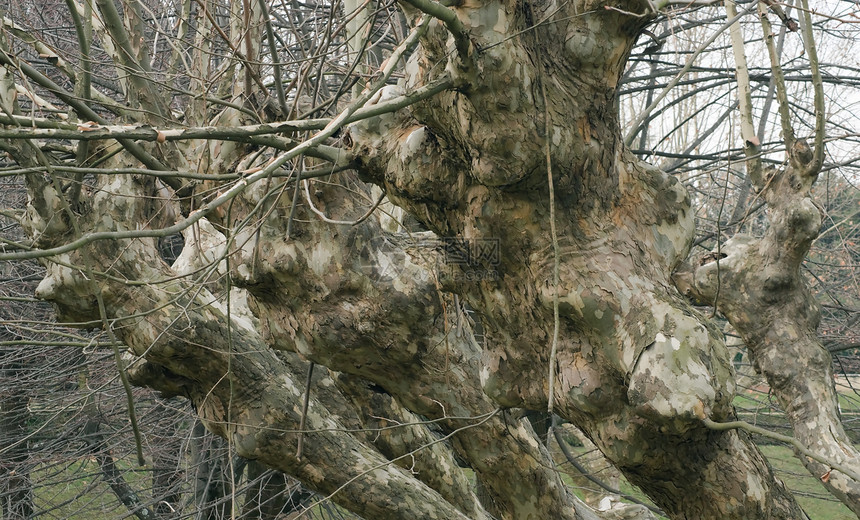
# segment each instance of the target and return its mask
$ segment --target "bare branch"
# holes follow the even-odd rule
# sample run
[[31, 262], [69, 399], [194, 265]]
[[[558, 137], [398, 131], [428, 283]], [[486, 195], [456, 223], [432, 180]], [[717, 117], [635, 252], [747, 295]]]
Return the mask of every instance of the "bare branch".
[[[762, 167], [760, 158], [761, 144], [755, 130], [752, 111], [751, 90], [742, 30], [740, 24], [736, 22], [730, 28], [730, 33], [735, 61], [741, 125], [741, 136], [743, 140], [744, 153], [747, 157], [746, 166], [752, 183], [757, 186], [761, 184]], [[735, 18], [737, 14], [734, 0], [724, 0], [728, 18]]]

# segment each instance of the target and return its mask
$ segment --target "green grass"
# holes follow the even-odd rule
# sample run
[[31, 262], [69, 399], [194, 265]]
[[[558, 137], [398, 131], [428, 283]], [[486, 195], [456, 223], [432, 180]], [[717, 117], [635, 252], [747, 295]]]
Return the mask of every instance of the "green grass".
[[[39, 518], [79, 520], [92, 520], [96, 518], [121, 518], [128, 515], [128, 510], [120, 504], [115, 495], [101, 477], [101, 473], [96, 462], [88, 459], [79, 460], [55, 466], [43, 466], [30, 474], [35, 486], [34, 500], [36, 511], [42, 513]], [[146, 473], [131, 469], [124, 471], [124, 478], [133, 486], [137, 483], [146, 478]]]
[[833, 498], [818, 480], [810, 475], [790, 449], [785, 447], [772, 445], [759, 447], [771, 463], [778, 477], [784, 481], [788, 487], [795, 495], [800, 504], [812, 520], [856, 520], [856, 516], [844, 505]]
[[[63, 462], [53, 466], [44, 465], [31, 473], [31, 478], [35, 486], [34, 502], [38, 518], [55, 520], [89, 520], [134, 519], [101, 477], [101, 473], [97, 463], [89, 458], [83, 458], [76, 461]], [[149, 502], [151, 471], [149, 467], [139, 468], [133, 462], [118, 460], [117, 465], [122, 468], [124, 480], [139, 494], [143, 502]], [[341, 509], [329, 500], [312, 508], [302, 518], [310, 520], [348, 520], [358, 518]], [[236, 506], [238, 512], [244, 500], [245, 493], [241, 491], [236, 494], [237, 501]], [[292, 513], [286, 518], [293, 518], [298, 513]], [[1, 512], [0, 520], [4, 520]]]
[[[755, 411], [773, 413], [782, 413], [776, 406], [775, 398], [769, 398], [767, 394], [758, 392], [750, 393], [743, 392], [737, 394], [733, 402], [736, 408], [740, 411]], [[838, 392], [838, 397], [841, 413], [844, 415], [851, 415], [860, 414], [860, 399], [857, 395]]]

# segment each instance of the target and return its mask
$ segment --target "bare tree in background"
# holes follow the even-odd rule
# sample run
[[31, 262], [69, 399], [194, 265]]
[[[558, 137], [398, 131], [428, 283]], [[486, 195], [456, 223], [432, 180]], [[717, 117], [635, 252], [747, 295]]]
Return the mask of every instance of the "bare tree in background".
[[[34, 363], [34, 346], [74, 378], [58, 389], [37, 378], [27, 399], [10, 383], [2, 405], [10, 443], [1, 448], [7, 495], [22, 518], [40, 513], [31, 482], [39, 427], [32, 431], [35, 392], [52, 388], [74, 398], [57, 411], [82, 422], [71, 433], [126, 512], [138, 517], [273, 517], [307, 494], [290, 480], [364, 518], [651, 518], [791, 519], [807, 517], [747, 433], [790, 442], [812, 475], [856, 514], [860, 512], [860, 467], [856, 450], [841, 421], [829, 350], [851, 350], [858, 306], [852, 273], [829, 267], [823, 276], [807, 258], [837, 264], [852, 247], [857, 154], [853, 116], [828, 116], [824, 97], [857, 95], [849, 67], [817, 59], [854, 13], [844, 6], [814, 17], [804, 0], [794, 10], [773, 1], [691, 9], [666, 2], [358, 2], [69, 0], [7, 4], [0, 48], [0, 144], [10, 159], [2, 177], [26, 189], [26, 201], [5, 200], [2, 260], [13, 278], [23, 283], [23, 262], [38, 260], [36, 297], [53, 303], [60, 323], [99, 333], [78, 335], [15, 319], [10, 305], [30, 302], [24, 284], [7, 298], [4, 377], [18, 382]], [[535, 410], [571, 423], [656, 504], [592, 509], [570, 492], [545, 445], [559, 419], [539, 438]], [[738, 420], [734, 368], [716, 318], [728, 320], [787, 418], [790, 436], [779, 436]], [[151, 469], [145, 498], [120, 449]], [[826, 302], [827, 336], [819, 338], [820, 298]], [[812, 189], [824, 171], [826, 204]], [[186, 414], [176, 397], [190, 401], [199, 423]], [[156, 390], [163, 402], [131, 385]]]

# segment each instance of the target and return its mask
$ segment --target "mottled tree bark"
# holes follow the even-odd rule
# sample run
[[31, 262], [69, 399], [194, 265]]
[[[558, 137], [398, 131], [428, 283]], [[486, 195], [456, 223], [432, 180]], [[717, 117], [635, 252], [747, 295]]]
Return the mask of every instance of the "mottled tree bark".
[[[237, 254], [235, 277], [254, 296], [250, 302], [265, 338], [274, 348], [294, 351], [332, 369], [360, 376], [382, 387], [410, 411], [438, 420], [444, 431], [451, 433], [475, 421], [467, 419], [491, 414], [496, 405], [482, 392], [479, 373], [481, 352], [460, 309], [437, 288], [434, 266], [442, 262], [438, 240], [428, 234], [384, 235], [376, 222], [341, 230], [316, 219], [305, 202], [296, 214], [293, 231], [300, 240], [286, 240], [286, 224], [291, 210], [287, 201], [272, 207], [258, 239], [249, 231], [238, 236], [236, 242], [245, 245]], [[565, 489], [546, 452], [527, 423], [496, 416], [452, 437], [453, 446], [475, 471], [493, 505], [494, 514], [502, 518], [571, 518], [588, 514], [584, 505]], [[354, 218], [362, 213], [336, 197], [340, 188], [315, 184], [313, 203], [334, 219]], [[248, 192], [249, 206], [255, 205], [259, 197], [252, 191]], [[258, 255], [258, 246], [269, 254]]]
[[[255, 332], [256, 317], [244, 316], [235, 302], [228, 320], [226, 307], [201, 285], [206, 279], [147, 285], [121, 283], [125, 279], [170, 279], [177, 274], [195, 273], [225, 252], [224, 237], [204, 220], [187, 233], [185, 248], [170, 270], [160, 260], [155, 239], [120, 240], [81, 249], [65, 256], [70, 266], [93, 262], [97, 269], [114, 273], [101, 288], [108, 318], [118, 320], [117, 334], [141, 359], [130, 367], [133, 382], [192, 399], [207, 428], [231, 441], [241, 456], [262, 461], [295, 477], [349, 509], [374, 518], [428, 518], [485, 517], [482, 507], [461, 491], [449, 494], [450, 485], [427, 471], [411, 476], [391, 466], [384, 457], [344, 430], [342, 422], [351, 413], [337, 393], [325, 390], [331, 383], [315, 383], [312, 396], [302, 460], [296, 457], [297, 434], [273, 434], [269, 430], [295, 432], [300, 422], [304, 373], [293, 353], [275, 353], [267, 347], [297, 352], [325, 365], [365, 377], [382, 386], [410, 410], [435, 419], [452, 437], [451, 443], [479, 474], [501, 518], [595, 518], [564, 486], [528, 424], [495, 415], [496, 405], [480, 390], [480, 351], [461, 312], [437, 290], [426, 257], [407, 262], [401, 275], [384, 283], [365, 255], [403, 254], [370, 243], [381, 231], [373, 222], [342, 234], [327, 224], [307, 219], [307, 209], [300, 210], [296, 233], [302, 239], [283, 243], [291, 202], [286, 196], [269, 214], [260, 234], [264, 242], [253, 241], [254, 231], [238, 233], [234, 279], [250, 289], [263, 337]], [[144, 194], [156, 187], [145, 179], [106, 179], [111, 188], [85, 199], [96, 222], [79, 222], [90, 230], [122, 228], [151, 211]], [[79, 321], [99, 319], [92, 286], [73, 269], [53, 263], [36, 294], [55, 303], [62, 319]], [[265, 198], [255, 185], [242, 197], [252, 206]], [[121, 192], [129, 204], [118, 208], [112, 203]], [[433, 259], [439, 255], [431, 250], [420, 253]], [[234, 208], [239, 215], [245, 206], [238, 201]], [[389, 483], [387, 487], [373, 483], [380, 478]]]
[[565, 428], [566, 432], [579, 438], [586, 451], [579, 459], [571, 452], [560, 430], [563, 426], [553, 427], [552, 433], [566, 459], [574, 468], [569, 473], [571, 477], [584, 496], [586, 503], [600, 510], [602, 518], [621, 520], [651, 520], [655, 518], [650, 507], [631, 497], [624, 497], [636, 503], [632, 504], [620, 503], [621, 493], [619, 488], [620, 474], [616, 468], [607, 462], [594, 444], [578, 429], [566, 424], [570, 428]]
[[[250, 174], [228, 189], [233, 197], [185, 230], [184, 251], [171, 267], [161, 261], [155, 237], [113, 237], [53, 256], [36, 295], [55, 303], [64, 321], [105, 321], [136, 357], [129, 370], [133, 382], [190, 399], [207, 428], [228, 441], [237, 454], [297, 477], [308, 487], [366, 518], [594, 519], [596, 514], [568, 492], [529, 423], [503, 409], [517, 407], [545, 411], [552, 396], [555, 412], [579, 426], [612, 462], [673, 518], [798, 519], [806, 517], [745, 433], [707, 429], [705, 422], [733, 419], [734, 379], [722, 336], [677, 292], [669, 275], [687, 255], [694, 232], [689, 197], [677, 180], [635, 158], [623, 145], [616, 110], [617, 83], [635, 39], [653, 14], [651, 1], [464, 2], [452, 7], [411, 0], [403, 8], [414, 22], [417, 8], [434, 13], [399, 86], [388, 85], [371, 105], [429, 84], [450, 85], [446, 91], [397, 112], [355, 123], [345, 136], [361, 174], [432, 231], [389, 234], [342, 190], [368, 191], [349, 173], [331, 182], [249, 183]], [[163, 218], [159, 183], [149, 176], [104, 175], [69, 209], [57, 184], [31, 173], [27, 229], [39, 248], [65, 244], [87, 233], [145, 230]], [[155, 129], [155, 143], [149, 148], [123, 140], [137, 159], [155, 168], [158, 159], [212, 175], [265, 167], [265, 157], [234, 141], [173, 143]], [[231, 48], [243, 50], [244, 59], [225, 60], [215, 92], [251, 100], [258, 78], [257, 17], [246, 4], [230, 13]], [[481, 501], [467, 485], [450, 452], [416, 416], [431, 419], [481, 483]], [[156, 111], [150, 82], [130, 81], [134, 102]], [[224, 187], [208, 180], [177, 214], [187, 215], [212, 192]], [[485, 334], [482, 346], [474, 339], [462, 302], [474, 309]], [[410, 427], [369, 435], [355, 430], [360, 423], [376, 428], [390, 422], [411, 422]], [[214, 117], [221, 125], [238, 125], [245, 116], [233, 106]], [[137, 167], [138, 162], [120, 153], [104, 167]], [[205, 104], [193, 103], [189, 120], [209, 122]], [[306, 397], [307, 360], [330, 369], [316, 371]], [[144, 73], [144, 64], [129, 61], [137, 52], [116, 61]]]
[[[681, 267], [675, 277], [678, 286], [686, 293], [703, 303], [716, 306], [726, 317], [744, 341], [756, 370], [763, 374], [789, 419], [796, 439], [814, 453], [834, 463], [860, 469], [860, 454], [847, 435], [840, 419], [830, 354], [817, 338], [816, 330], [820, 319], [820, 309], [799, 269], [821, 226], [821, 213], [808, 194], [819, 173], [810, 169], [809, 146], [802, 140], [791, 148], [791, 159], [786, 169], [770, 171], [757, 187], [760, 195], [768, 204], [768, 228], [762, 238], [739, 234], [720, 246], [719, 251], [695, 259]], [[860, 514], [860, 483], [851, 476], [804, 455], [797, 454], [807, 469], [856, 514]]]
[[[126, 284], [119, 280], [166, 279], [173, 273], [159, 258], [156, 240], [150, 239], [103, 242], [96, 248], [86, 247], [64, 256], [71, 266], [93, 261], [99, 271], [115, 273], [100, 289], [108, 316], [117, 321], [116, 332], [134, 353], [144, 358], [131, 369], [134, 382], [150, 385], [168, 395], [184, 395], [193, 402], [208, 429], [229, 440], [238, 455], [257, 460], [301, 479], [307, 486], [363, 516], [375, 518], [466, 518], [465, 514], [441, 498], [438, 493], [389, 463], [385, 458], [350, 434], [339, 418], [346, 412], [332, 413], [329, 408], [338, 404], [330, 394], [311, 398], [306, 427], [303, 459], [296, 457], [305, 369], [294, 356], [278, 355], [267, 346], [248, 320], [238, 316], [228, 317], [226, 308], [201, 286], [178, 280], [156, 285]], [[91, 284], [74, 269], [52, 263], [36, 294], [57, 304], [60, 317], [77, 321], [99, 319]], [[104, 191], [88, 199], [98, 223], [80, 222], [94, 230], [133, 222], [150, 210], [143, 194], [154, 187], [145, 180], [128, 178], [112, 183], [110, 192]], [[129, 205], [116, 206], [113, 202], [120, 192]], [[189, 232], [185, 251], [193, 251], [194, 236]], [[197, 261], [207, 262], [202, 255]]]
[[437, 491], [448, 501], [472, 517], [486, 516], [484, 509], [473, 492], [466, 476], [460, 469], [447, 444], [441, 444], [432, 431], [422, 425], [423, 419], [405, 409], [380, 387], [370, 384], [359, 378], [342, 374], [336, 380], [338, 385], [352, 401], [356, 407], [369, 440], [388, 458], [396, 461], [397, 465], [417, 476]]
[[[451, 38], [442, 24], [432, 25], [409, 64], [403, 89], [415, 88], [446, 75], [458, 89], [412, 106], [412, 111], [354, 124], [350, 132], [366, 178], [384, 186], [389, 196], [441, 236], [476, 241], [497, 240], [502, 254], [495, 266], [480, 257], [442, 281], [445, 288], [459, 293], [481, 315], [487, 340], [483, 354], [484, 390], [501, 405], [547, 408], [554, 293], [558, 293], [560, 315], [556, 383], [552, 390], [557, 413], [579, 426], [623, 472], [673, 518], [805, 518], [803, 514], [745, 434], [709, 431], [701, 419], [725, 420], [733, 417], [731, 402], [734, 390], [730, 363], [720, 333], [687, 305], [671, 284], [670, 273], [687, 254], [693, 231], [688, 195], [676, 180], [634, 158], [622, 145], [615, 106], [616, 86], [630, 49], [649, 14], [650, 3], [634, 1], [608, 6], [601, 2], [464, 4], [450, 9], [456, 19], [445, 23], [456, 33], [456, 20], [466, 26], [466, 34]], [[550, 21], [537, 32], [525, 30], [538, 20]], [[552, 236], [551, 204], [555, 211], [556, 238]], [[491, 273], [477, 281], [466, 272]], [[547, 178], [548, 169], [555, 188], [551, 199]], [[552, 280], [556, 264], [560, 273], [557, 288]], [[390, 87], [381, 99], [398, 93]]]

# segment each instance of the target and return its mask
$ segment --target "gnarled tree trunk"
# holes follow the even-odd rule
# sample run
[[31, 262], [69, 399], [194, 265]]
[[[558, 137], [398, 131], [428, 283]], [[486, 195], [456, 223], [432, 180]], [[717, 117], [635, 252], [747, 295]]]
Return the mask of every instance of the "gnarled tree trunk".
[[[358, 123], [350, 130], [365, 177], [385, 187], [388, 195], [439, 235], [471, 242], [498, 241], [498, 261], [474, 256], [442, 282], [463, 297], [482, 317], [486, 339], [483, 359], [485, 391], [501, 405], [544, 409], [552, 391], [556, 412], [580, 427], [622, 471], [674, 518], [800, 518], [804, 516], [746, 436], [738, 433], [708, 430], [701, 419], [732, 419], [733, 379], [723, 340], [714, 328], [690, 308], [672, 285], [669, 274], [687, 254], [693, 231], [688, 195], [674, 179], [634, 158], [622, 143], [615, 105], [616, 87], [630, 48], [651, 11], [650, 3], [633, 1], [610, 6], [599, 2], [462, 4], [451, 9], [445, 20], [451, 34], [433, 20], [407, 70], [405, 88], [416, 88], [446, 76], [457, 89], [413, 105], [410, 112]], [[555, 385], [549, 389], [547, 376], [554, 361]], [[536, 21], [549, 22], [536, 33], [527, 29]], [[410, 2], [412, 6], [432, 12], [425, 3]], [[391, 87], [381, 99], [398, 95]], [[552, 331], [558, 326], [557, 346]]]
[[[103, 324], [136, 357], [127, 370], [133, 383], [190, 399], [207, 429], [226, 439], [237, 454], [299, 478], [306, 487], [367, 518], [599, 519], [567, 489], [529, 423], [507, 409], [551, 410], [577, 425], [632, 482], [641, 487], [672, 519], [803, 519], [805, 515], [744, 432], [711, 429], [707, 424], [733, 419], [734, 378], [722, 336], [677, 290], [670, 275], [688, 255], [694, 229], [689, 196], [677, 180], [632, 156], [622, 142], [616, 107], [618, 82], [633, 44], [654, 13], [652, 1], [463, 2], [447, 7], [433, 1], [405, 0], [414, 49], [399, 48], [368, 83], [367, 99], [389, 76], [402, 51], [411, 51], [401, 83], [386, 86], [357, 113], [352, 106], [334, 122], [304, 121], [236, 127], [252, 118], [266, 119], [259, 41], [266, 21], [256, 0], [231, 9], [217, 45], [234, 53], [210, 74], [209, 41], [199, 32], [191, 56], [200, 94], [188, 103], [186, 123], [221, 127], [182, 128], [158, 93], [131, 13], [124, 24], [106, 2], [98, 2], [109, 34], [125, 48], [112, 53], [117, 65], [136, 74], [123, 85], [138, 114], [136, 127], [55, 125], [48, 137], [117, 139], [125, 149], [113, 156], [105, 146], [94, 153], [104, 171], [72, 197], [50, 159], [12, 141], [3, 144], [26, 169], [30, 201], [23, 222], [37, 247], [51, 254], [37, 296], [55, 302], [62, 320]], [[354, 173], [340, 173], [335, 183], [328, 165], [280, 170], [301, 152], [329, 161], [339, 170], [351, 165], [428, 230], [392, 233], [364, 213], [375, 202]], [[183, 231], [185, 247], [170, 267], [160, 257], [157, 237]], [[101, 119], [32, 69], [20, 68], [85, 118]], [[456, 465], [458, 460], [473, 468], [482, 490], [480, 498]], [[809, 311], [797, 322], [779, 323], [775, 334], [813, 325]], [[14, 88], [0, 89], [6, 112], [15, 113]], [[480, 321], [484, 341], [475, 340], [465, 307]], [[351, 118], [357, 121], [339, 136], [347, 151], [328, 139]], [[217, 111], [207, 104], [203, 91], [219, 96]], [[324, 129], [299, 145], [298, 132]], [[318, 366], [306, 386], [309, 360]], [[295, 80], [305, 81], [311, 60]], [[0, 62], [15, 65], [7, 52]]]

